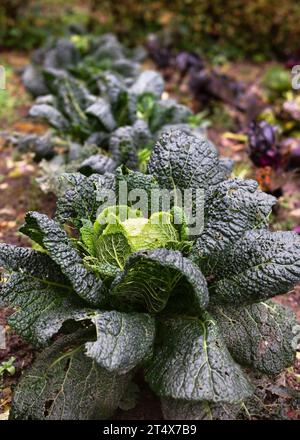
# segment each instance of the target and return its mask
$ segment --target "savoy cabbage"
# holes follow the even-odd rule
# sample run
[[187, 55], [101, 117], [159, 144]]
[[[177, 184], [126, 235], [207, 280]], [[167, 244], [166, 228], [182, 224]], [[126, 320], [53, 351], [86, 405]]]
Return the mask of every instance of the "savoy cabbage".
[[[32, 63], [25, 70], [23, 80], [25, 87], [37, 97], [36, 101], [29, 111], [30, 117], [46, 121], [53, 130], [44, 136], [14, 136], [13, 143], [22, 151], [34, 151], [36, 160], [47, 159], [48, 164], [43, 163], [41, 169], [45, 188], [50, 187], [51, 175], [77, 171], [84, 174], [112, 172], [122, 163], [131, 168], [144, 170], [152, 148], [161, 132], [173, 127], [179, 127], [189, 132], [192, 130], [192, 110], [164, 96], [164, 82], [162, 76], [154, 71], [142, 71], [139, 62], [142, 58], [141, 49], [129, 50], [122, 46], [114, 35], [109, 34], [99, 37], [83, 34], [71, 35], [62, 38], [50, 39], [44, 48], [40, 49], [34, 54]], [[202, 131], [194, 129], [195, 133]]]
[[78, 33], [76, 29], [68, 31], [63, 38], [56, 38], [50, 37], [44, 46], [36, 50], [33, 54], [31, 63], [25, 69], [22, 77], [24, 85], [31, 94], [36, 97], [46, 95], [50, 93], [47, 77], [48, 72], [64, 73], [82, 80], [87, 80], [92, 87], [96, 82], [97, 77], [100, 72], [108, 71], [115, 72], [127, 78], [131, 78], [135, 77], [139, 70], [139, 61], [143, 60], [144, 54], [140, 48], [130, 51], [124, 47], [113, 34], [105, 34], [101, 36], [95, 36], [82, 32]]
[[[287, 291], [300, 280], [300, 238], [291, 232], [271, 232], [268, 228], [268, 219], [275, 199], [259, 190], [255, 181], [229, 178], [229, 169], [208, 140], [178, 131], [162, 134], [153, 149], [146, 174], [122, 167], [114, 174], [84, 176], [78, 173], [63, 176], [69, 188], [59, 200], [55, 220], [37, 212], [28, 212], [21, 231], [39, 245], [39, 251], [2, 244], [0, 248], [0, 264], [8, 271], [0, 291], [1, 302], [16, 309], [8, 322], [22, 337], [43, 350], [31, 368], [24, 374], [15, 390], [10, 417], [14, 419], [100, 419], [110, 417], [119, 405], [137, 371], [142, 369], [146, 381], [161, 400], [165, 418], [234, 418], [243, 403], [252, 395], [254, 388], [244, 369], [248, 367], [273, 376], [292, 363], [294, 358], [293, 337], [294, 318], [291, 311], [271, 301], [271, 297]], [[99, 211], [100, 200], [110, 190], [117, 191], [123, 181], [131, 188], [142, 188], [148, 193], [154, 188], [202, 189], [205, 194], [204, 227], [198, 235], [191, 235], [187, 223], [177, 224], [174, 220], [179, 207], [174, 203], [170, 210], [152, 213], [157, 222], [152, 223], [145, 213], [137, 212], [132, 203], [111, 205]]]
[[64, 172], [79, 172], [86, 175], [94, 173], [103, 174], [107, 172], [114, 172], [119, 165], [124, 164], [133, 169], [145, 170], [146, 164], [152, 149], [157, 139], [163, 132], [171, 129], [180, 128], [188, 133], [202, 134], [201, 128], [193, 128], [191, 124], [192, 113], [189, 108], [171, 99], [162, 99], [164, 83], [160, 74], [153, 71], [142, 71], [130, 86], [121, 78], [110, 72], [104, 72], [98, 75], [97, 81], [99, 89], [97, 95], [91, 95], [85, 84], [69, 76], [53, 77], [51, 84], [53, 95], [39, 98], [30, 110], [29, 114], [33, 117], [46, 120], [54, 129], [53, 135], [49, 133], [41, 137], [32, 135], [15, 139], [19, 149], [28, 149], [34, 152], [37, 160], [43, 157], [48, 160], [48, 165], [42, 164], [44, 179], [49, 182], [51, 173], [58, 175]]
[[[121, 164], [125, 164], [134, 170], [145, 163], [144, 157], [148, 158], [152, 148], [161, 132], [167, 130], [171, 127], [179, 127], [189, 132], [193, 130], [197, 132], [189, 123], [192, 119], [192, 112], [188, 107], [179, 104], [173, 99], [162, 99], [164, 88], [164, 81], [159, 73], [152, 71], [144, 71], [129, 79], [108, 71], [98, 72], [93, 93], [89, 90], [89, 82], [79, 80], [63, 70], [51, 69], [44, 73], [51, 94], [39, 97], [29, 111], [29, 116], [45, 121], [52, 127], [53, 133], [41, 137], [32, 135], [23, 137], [15, 137], [14, 142], [20, 150], [34, 151], [36, 160], [44, 159], [51, 160], [52, 167], [60, 173], [64, 171], [69, 172], [79, 171], [85, 174], [109, 171]], [[62, 152], [59, 159], [52, 157]]]
[[[97, 81], [97, 90], [93, 94], [89, 91], [86, 83], [80, 81], [65, 73], [58, 75], [56, 71], [47, 73], [51, 95], [39, 97], [28, 113], [31, 117], [45, 120], [60, 134], [67, 135], [75, 141], [93, 143], [99, 146], [109, 145], [113, 142], [110, 138], [121, 135], [117, 130], [122, 127], [129, 132], [127, 136], [143, 136], [146, 146], [152, 136], [166, 124], [172, 124], [185, 123], [192, 114], [191, 110], [173, 100], [161, 98], [164, 88], [164, 81], [159, 73], [150, 70], [141, 72], [129, 85], [127, 80], [118, 75], [111, 72], [103, 72], [98, 74]], [[130, 128], [138, 121], [144, 121], [145, 127], [134, 129]]]

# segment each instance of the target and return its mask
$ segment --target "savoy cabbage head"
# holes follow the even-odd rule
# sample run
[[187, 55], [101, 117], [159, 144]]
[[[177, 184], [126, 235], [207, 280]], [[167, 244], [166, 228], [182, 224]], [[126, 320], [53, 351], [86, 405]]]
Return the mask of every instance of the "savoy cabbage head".
[[45, 136], [27, 135], [11, 139], [20, 151], [32, 151], [37, 161], [44, 159], [41, 168], [41, 186], [44, 190], [58, 192], [58, 186], [51, 176], [69, 172], [80, 172], [86, 175], [94, 173], [114, 172], [118, 165], [125, 164], [130, 168], [144, 170], [153, 146], [161, 133], [175, 127], [197, 134], [201, 129], [192, 128], [193, 118], [191, 110], [172, 99], [165, 99], [163, 77], [155, 71], [141, 71], [138, 61], [140, 57], [137, 50], [127, 51], [112, 34], [95, 37], [83, 34], [52, 40], [35, 54], [33, 63], [26, 70], [23, 77], [25, 86], [30, 89], [35, 90], [38, 97], [28, 114], [33, 118], [46, 121], [52, 129]]
[[[275, 199], [259, 190], [255, 181], [229, 178], [230, 170], [213, 145], [205, 139], [177, 131], [163, 134], [153, 149], [146, 174], [129, 170], [123, 166], [115, 174], [93, 175], [86, 177], [80, 174], [64, 175], [69, 188], [59, 200], [55, 220], [36, 212], [28, 212], [21, 231], [39, 245], [39, 251], [2, 244], [0, 248], [0, 264], [9, 272], [0, 290], [1, 302], [17, 309], [8, 322], [22, 337], [43, 350], [31, 368], [23, 376], [14, 392], [11, 419], [98, 419], [110, 417], [120, 404], [138, 370], [143, 369], [145, 379], [161, 401], [165, 418], [232, 418], [255, 390], [243, 367], [248, 367], [273, 376], [292, 363], [294, 358], [293, 337], [294, 317], [290, 311], [269, 299], [275, 295], [286, 292], [300, 280], [300, 238], [291, 232], [270, 232], [266, 226]], [[135, 208], [132, 202], [124, 206], [118, 198], [113, 205], [98, 209], [110, 189], [116, 191], [125, 181], [129, 189], [142, 188], [148, 194], [154, 189], [202, 189], [205, 195], [204, 226], [197, 236], [191, 234], [183, 212], [181, 224], [174, 221], [180, 209], [175, 200], [169, 211], [158, 210], [149, 217]]]
[[63, 71], [58, 74], [56, 70], [47, 72], [47, 78], [50, 94], [38, 98], [30, 110], [29, 115], [46, 121], [59, 133], [68, 134], [73, 140], [86, 141], [92, 136], [101, 143], [109, 141], [109, 134], [113, 132], [119, 127], [125, 127], [130, 126], [139, 119], [146, 122], [150, 133], [156, 133], [163, 125], [181, 123], [185, 122], [192, 113], [187, 107], [179, 104], [175, 100], [161, 99], [164, 88], [164, 82], [162, 77], [159, 73], [149, 70], [141, 72], [133, 79], [129, 80], [113, 72], [100, 72], [97, 77], [95, 90], [92, 94], [86, 82], [80, 81], [67, 73]]
[[[86, 84], [67, 74], [59, 74], [55, 71], [48, 73], [49, 88], [52, 94], [38, 98], [28, 114], [35, 119], [40, 119], [47, 122], [53, 128], [53, 136], [47, 136], [47, 143], [42, 137], [18, 139], [17, 145], [19, 149], [29, 147], [35, 154], [36, 158], [52, 158], [58, 152], [64, 152], [58, 161], [56, 157], [51, 162], [55, 165], [64, 165], [67, 172], [79, 171], [85, 174], [111, 171], [121, 164], [125, 164], [132, 169], [137, 169], [140, 163], [145, 162], [143, 156], [148, 158], [151, 150], [162, 131], [166, 131], [171, 127], [180, 127], [187, 131], [192, 131], [190, 124], [192, 113], [189, 108], [171, 99], [162, 99], [164, 88], [164, 81], [159, 73], [152, 71], [143, 71], [128, 86], [128, 81], [119, 75], [108, 72], [99, 73], [97, 79], [97, 91], [92, 95]], [[91, 149], [96, 150], [91, 154]]]
[[88, 82], [92, 87], [95, 83], [99, 72], [111, 71], [119, 74], [127, 78], [134, 78], [137, 74], [140, 67], [139, 63], [143, 58], [145, 53], [140, 47], [133, 50], [129, 50], [120, 43], [115, 35], [111, 34], [106, 34], [98, 36], [75, 31], [67, 32], [64, 37], [56, 38], [50, 37], [44, 46], [34, 51], [31, 62], [25, 69], [22, 76], [23, 83], [28, 92], [35, 97], [46, 95], [50, 93], [50, 91], [47, 74], [55, 71], [57, 75], [64, 73]]

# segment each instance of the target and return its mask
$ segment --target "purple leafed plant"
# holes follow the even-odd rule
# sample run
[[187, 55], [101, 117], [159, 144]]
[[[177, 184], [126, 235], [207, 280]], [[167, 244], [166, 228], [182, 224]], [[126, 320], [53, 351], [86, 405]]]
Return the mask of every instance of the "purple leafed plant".
[[279, 148], [278, 141], [278, 127], [271, 125], [265, 121], [260, 121], [258, 122], [252, 122], [249, 129], [248, 134], [248, 138], [250, 153], [250, 157], [253, 162], [256, 166], [261, 167], [270, 166], [275, 169], [278, 169], [282, 162], [282, 155]]

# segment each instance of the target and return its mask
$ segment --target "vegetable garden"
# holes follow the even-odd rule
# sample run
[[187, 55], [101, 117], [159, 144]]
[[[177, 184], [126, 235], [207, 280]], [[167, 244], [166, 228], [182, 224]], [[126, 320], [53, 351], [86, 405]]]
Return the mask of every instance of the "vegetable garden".
[[[278, 45], [274, 48], [258, 25], [256, 42], [250, 42], [241, 22], [231, 22], [229, 11], [223, 28], [212, 26], [219, 21], [220, 6], [217, 0], [210, 9], [204, 2], [175, 3], [171, 12], [162, 0], [162, 16], [154, 20], [151, 1], [138, 3], [131, 18], [126, 15], [127, 1], [116, 11], [110, 2], [90, 2], [89, 8], [76, 1], [69, 2], [56, 24], [51, 4], [4, 2], [1, 64], [4, 86], [0, 91], [0, 191], [0, 420], [82, 420], [125, 419], [180, 420], [299, 419], [300, 383], [300, 103], [296, 67], [300, 49], [292, 38], [289, 48], [283, 38], [295, 29], [292, 17], [285, 26], [270, 22]], [[188, 17], [192, 7], [207, 25], [200, 27]], [[242, 17], [252, 30], [254, 10], [246, 8]], [[268, 15], [271, 7], [268, 1], [260, 1], [260, 9]], [[289, 12], [289, 2], [277, 12], [284, 18]], [[244, 2], [230, 1], [230, 12]], [[232, 39], [233, 31], [242, 37], [237, 45]], [[300, 12], [294, 4], [293, 13], [299, 18]]]

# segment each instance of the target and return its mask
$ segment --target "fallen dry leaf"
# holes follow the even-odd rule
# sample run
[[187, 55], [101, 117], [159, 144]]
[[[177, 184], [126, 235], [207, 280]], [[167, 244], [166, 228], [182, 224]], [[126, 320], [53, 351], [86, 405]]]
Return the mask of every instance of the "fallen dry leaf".
[[15, 210], [11, 209], [13, 208], [6, 207], [1, 209], [0, 210], [0, 216], [6, 215], [11, 216], [15, 215]]
[[300, 208], [290, 211], [290, 215], [295, 218], [300, 218]]
[[35, 134], [43, 134], [46, 130], [47, 132], [48, 128], [47, 125], [42, 124], [38, 123], [34, 123], [27, 121], [19, 121], [21, 122], [16, 122], [13, 127], [15, 130], [30, 134], [34, 133]]
[[9, 416], [9, 410], [5, 411], [5, 412], [0, 414], [0, 421], [8, 420]]

